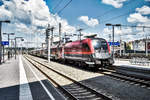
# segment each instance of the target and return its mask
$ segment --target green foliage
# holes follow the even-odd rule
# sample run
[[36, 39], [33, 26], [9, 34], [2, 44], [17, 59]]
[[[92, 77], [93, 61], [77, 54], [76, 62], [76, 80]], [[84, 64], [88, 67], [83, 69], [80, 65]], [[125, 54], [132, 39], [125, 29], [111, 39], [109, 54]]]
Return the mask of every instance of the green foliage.
[[131, 48], [128, 44], [126, 47], [126, 50], [131, 50]]

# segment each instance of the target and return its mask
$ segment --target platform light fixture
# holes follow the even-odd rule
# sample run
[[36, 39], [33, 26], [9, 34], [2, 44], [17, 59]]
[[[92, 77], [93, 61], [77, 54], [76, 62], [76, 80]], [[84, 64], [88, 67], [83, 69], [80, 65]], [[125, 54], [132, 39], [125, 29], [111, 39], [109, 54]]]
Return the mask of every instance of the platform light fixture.
[[112, 32], [113, 44], [112, 56], [114, 59], [114, 28], [115, 26], [119, 27], [120, 26], [121, 28], [121, 24], [114, 24], [108, 23], [104, 25], [108, 26], [112, 26]]
[[2, 64], [2, 46], [1, 41], [2, 43], [2, 36], [1, 31], [2, 23], [10, 23], [10, 20], [3, 20], [5, 21], [0, 21], [0, 64]]
[[[15, 33], [3, 33], [3, 35], [8, 35], [8, 43], [10, 40], [10, 35], [15, 35]], [[10, 57], [10, 47], [9, 49], [10, 46], [8, 44], [8, 60]]]

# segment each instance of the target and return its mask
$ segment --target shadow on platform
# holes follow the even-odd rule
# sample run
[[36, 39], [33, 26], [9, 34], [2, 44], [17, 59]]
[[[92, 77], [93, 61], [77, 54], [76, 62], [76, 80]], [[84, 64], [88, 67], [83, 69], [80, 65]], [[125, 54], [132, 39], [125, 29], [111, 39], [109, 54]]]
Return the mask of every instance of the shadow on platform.
[[[44, 89], [43, 88], [39, 81], [34, 81], [36, 82], [30, 82], [29, 84], [33, 100], [51, 100]], [[17, 85], [8, 87], [0, 88], [0, 100], [19, 100], [19, 89], [20, 85]], [[54, 97], [56, 100], [64, 100], [64, 98], [58, 93], [56, 91], [49, 81], [47, 80], [42, 80], [42, 81], [46, 87]]]

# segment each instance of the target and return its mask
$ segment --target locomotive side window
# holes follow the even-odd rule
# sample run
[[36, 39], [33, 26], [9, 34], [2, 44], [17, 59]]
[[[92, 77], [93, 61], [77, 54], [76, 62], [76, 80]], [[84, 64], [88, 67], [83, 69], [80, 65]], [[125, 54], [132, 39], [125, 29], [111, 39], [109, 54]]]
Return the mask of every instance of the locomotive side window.
[[82, 50], [88, 52], [90, 51], [90, 49], [87, 43], [83, 43], [85, 44], [82, 44]]

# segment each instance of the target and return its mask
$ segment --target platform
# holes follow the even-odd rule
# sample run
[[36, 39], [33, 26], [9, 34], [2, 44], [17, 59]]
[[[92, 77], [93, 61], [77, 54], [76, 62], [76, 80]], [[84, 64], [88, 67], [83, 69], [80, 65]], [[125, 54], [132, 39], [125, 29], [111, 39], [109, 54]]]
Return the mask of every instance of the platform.
[[139, 65], [137, 64], [138, 65], [132, 64], [129, 62], [129, 58], [128, 60], [124, 59], [123, 59], [115, 59], [115, 64], [114, 65], [120, 68], [127, 70], [129, 69], [130, 70], [138, 72], [150, 74], [150, 66]]
[[24, 58], [20, 55], [21, 56], [18, 56], [16, 60], [13, 58], [0, 65], [0, 100], [63, 100], [65, 99], [56, 89], [47, 79], [43, 74], [42, 74], [34, 67]]

